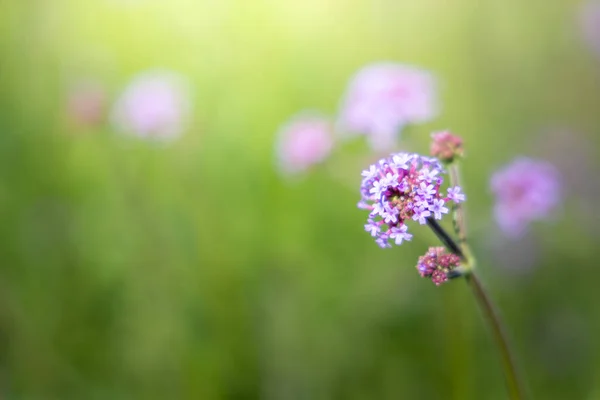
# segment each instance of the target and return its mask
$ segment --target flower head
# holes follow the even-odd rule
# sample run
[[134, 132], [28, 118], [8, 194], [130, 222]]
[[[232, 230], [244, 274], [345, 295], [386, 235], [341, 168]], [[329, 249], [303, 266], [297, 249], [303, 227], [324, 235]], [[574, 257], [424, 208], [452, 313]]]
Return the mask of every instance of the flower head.
[[333, 147], [333, 141], [331, 124], [328, 119], [316, 113], [304, 112], [294, 117], [280, 128], [278, 135], [278, 142], [276, 150], [279, 166], [284, 173], [298, 173], [307, 169], [313, 165], [324, 161], [330, 153]]
[[448, 280], [448, 273], [458, 267], [461, 261], [459, 256], [450, 253], [443, 247], [430, 247], [426, 254], [420, 257], [416, 267], [420, 275], [423, 277], [429, 278], [438, 286]]
[[558, 171], [553, 165], [547, 162], [521, 157], [496, 172], [491, 179], [491, 189], [496, 197], [496, 202], [494, 212], [496, 220], [500, 228], [507, 236], [520, 237], [525, 233], [530, 222], [549, 218], [561, 201], [561, 184]]
[[432, 133], [432, 141], [430, 151], [431, 155], [438, 158], [443, 162], [448, 163], [452, 162], [454, 159], [462, 157], [463, 153], [463, 143], [462, 138], [447, 131]]
[[172, 72], [160, 71], [142, 73], [134, 78], [126, 88], [114, 106], [112, 114], [112, 121], [118, 130], [144, 138], [167, 139], [172, 139], [179, 136], [182, 132], [190, 109], [190, 100], [187, 90], [187, 85], [184, 78]]
[[448, 195], [444, 196], [441, 191], [444, 172], [440, 162], [436, 159], [408, 153], [397, 153], [379, 161], [363, 172], [363, 179], [361, 187], [362, 199], [357, 206], [370, 211], [368, 222], [365, 228], [376, 240], [381, 247], [389, 247], [388, 239], [393, 240], [396, 245], [400, 245], [403, 241], [409, 241], [412, 237], [405, 222], [411, 219], [425, 225], [428, 218], [441, 219], [449, 210], [445, 205], [449, 202], [458, 202], [464, 199], [464, 195], [457, 196], [461, 190], [458, 186], [448, 189], [448, 193], [455, 193], [452, 198]]
[[425, 122], [433, 118], [438, 111], [435, 80], [429, 72], [415, 67], [394, 63], [377, 63], [366, 66], [362, 69], [352, 78], [342, 103], [341, 113], [339, 122], [342, 132], [359, 133], [368, 135], [371, 145], [376, 149], [388, 149], [396, 145], [396, 137], [400, 129], [405, 125]]

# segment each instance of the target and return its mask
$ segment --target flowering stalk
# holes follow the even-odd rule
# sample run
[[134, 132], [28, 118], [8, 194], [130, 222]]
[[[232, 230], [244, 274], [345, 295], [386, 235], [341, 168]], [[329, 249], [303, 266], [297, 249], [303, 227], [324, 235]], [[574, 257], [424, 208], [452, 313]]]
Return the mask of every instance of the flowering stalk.
[[[432, 247], [418, 260], [417, 270], [422, 277], [431, 279], [434, 284], [438, 286], [451, 279], [464, 276], [478, 302], [501, 353], [510, 398], [516, 400], [524, 399], [524, 394], [505, 332], [497, 311], [474, 271], [475, 261], [466, 240], [466, 225], [464, 211], [461, 204], [466, 198], [461, 192], [459, 177], [458, 160], [462, 155], [462, 139], [448, 132], [442, 132], [433, 135], [432, 155], [437, 158], [425, 157], [417, 154], [397, 153], [378, 161], [362, 174], [361, 197], [358, 207], [370, 211], [365, 228], [381, 248], [393, 247], [390, 242], [398, 245], [411, 240], [413, 235], [408, 232], [408, 224], [411, 220], [423, 225], [428, 225], [448, 250], [441, 247]], [[457, 241], [438, 223], [449, 211], [445, 204], [452, 204], [455, 233], [459, 240]], [[443, 193], [444, 176], [447, 172], [443, 167], [448, 167], [450, 178], [450, 186]]]
[[[436, 221], [432, 219], [428, 219], [428, 225], [450, 252], [461, 258], [467, 267], [461, 270], [462, 274], [453, 274], [448, 276], [451, 278], [464, 276], [481, 308], [485, 318], [488, 323], [500, 352], [506, 377], [509, 394], [511, 399], [519, 400], [524, 398], [523, 390], [518, 375], [515, 362], [502, 321], [494, 305], [473, 269], [474, 267], [474, 260], [466, 255], [470, 253], [466, 244], [458, 245]], [[460, 214], [461, 208], [456, 207], [459, 211], [455, 214]]]
[[518, 373], [514, 357], [511, 350], [503, 324], [495, 307], [476, 274], [472, 271], [465, 275], [466, 280], [471, 288], [474, 295], [477, 300], [486, 320], [488, 323], [500, 352], [506, 379], [508, 392], [511, 399], [518, 400], [525, 398], [523, 387]]
[[[524, 394], [522, 384], [519, 378], [514, 356], [513, 356], [506, 331], [495, 306], [482, 284], [474, 270], [475, 265], [475, 261], [473, 257], [465, 257], [464, 254], [471, 254], [466, 239], [466, 227], [464, 211], [462, 205], [459, 203], [454, 206], [453, 220], [454, 218], [454, 227], [459, 240], [459, 246], [446, 234], [442, 241], [445, 244], [449, 240], [451, 244], [446, 246], [449, 250], [463, 258], [466, 262], [468, 269], [464, 275], [466, 280], [472, 291], [491, 330], [501, 355], [508, 390], [510, 398], [516, 400], [524, 398]], [[448, 167], [450, 172], [450, 180], [452, 185], [460, 186], [460, 174], [458, 161], [454, 160]], [[460, 248], [460, 253], [454, 251], [455, 246]], [[432, 225], [428, 225], [436, 232]], [[436, 235], [441, 239], [440, 235]]]
[[[467, 241], [466, 234], [466, 224], [462, 204], [458, 203], [453, 206], [453, 221], [454, 229], [458, 237], [460, 245], [465, 246]], [[458, 161], [456, 161], [449, 165], [450, 181], [455, 185], [460, 185], [460, 179]]]

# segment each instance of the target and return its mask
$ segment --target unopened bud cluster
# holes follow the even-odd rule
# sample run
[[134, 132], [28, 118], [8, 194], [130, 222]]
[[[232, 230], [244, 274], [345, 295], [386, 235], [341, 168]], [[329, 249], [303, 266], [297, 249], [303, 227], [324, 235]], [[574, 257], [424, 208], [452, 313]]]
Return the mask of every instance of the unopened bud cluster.
[[444, 163], [452, 163], [454, 160], [463, 156], [463, 143], [462, 138], [447, 131], [432, 133], [432, 141], [430, 149], [431, 155], [437, 158]]
[[457, 255], [450, 253], [443, 247], [430, 247], [426, 254], [420, 257], [416, 267], [422, 277], [430, 278], [434, 284], [439, 285], [447, 281], [449, 277], [448, 274], [460, 265], [461, 260]]

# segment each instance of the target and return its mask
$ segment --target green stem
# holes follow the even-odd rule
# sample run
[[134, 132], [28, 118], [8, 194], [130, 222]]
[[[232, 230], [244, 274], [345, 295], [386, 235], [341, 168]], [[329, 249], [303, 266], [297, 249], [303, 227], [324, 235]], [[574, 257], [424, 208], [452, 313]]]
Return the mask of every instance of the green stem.
[[491, 330], [498, 348], [500, 352], [508, 389], [510, 399], [515, 400], [521, 400], [525, 398], [522, 386], [504, 327], [496, 308], [487, 293], [474, 271], [473, 266], [474, 261], [470, 255], [469, 247], [463, 243], [462, 250], [456, 243], [438, 223], [434, 220], [428, 220], [428, 224], [446, 247], [454, 254], [458, 255], [466, 263], [467, 268], [464, 274], [466, 280], [470, 287]]
[[[464, 210], [461, 204], [457, 204], [454, 209], [454, 229], [458, 239], [458, 243], [432, 218], [428, 218], [427, 223], [436, 235], [449, 251], [459, 256], [462, 260], [465, 268], [463, 273], [477, 301], [486, 321], [491, 329], [494, 340], [500, 352], [509, 395], [511, 400], [521, 400], [525, 398], [523, 387], [519, 378], [513, 354], [510, 347], [504, 327], [495, 306], [474, 271], [475, 261], [466, 240], [466, 224]], [[458, 163], [454, 162], [449, 167], [451, 184], [460, 186], [460, 176]]]
[[483, 286], [475, 273], [471, 272], [465, 276], [467, 282], [471, 288], [476, 299], [492, 332], [495, 341], [500, 351], [510, 399], [516, 400], [520, 400], [525, 398], [523, 387], [519, 378], [518, 373], [513, 354], [512, 354], [505, 330], [498, 313], [495, 307]]
[[450, 252], [459, 256], [464, 263], [468, 261], [466, 257], [460, 247], [437, 222], [433, 217], [427, 217], [426, 220], [428, 225], [432, 230], [438, 238], [446, 247]]
[[[465, 216], [463, 208], [462, 203], [458, 203], [453, 206], [453, 224], [456, 235], [457, 234], [459, 242], [462, 245], [466, 244], [466, 230], [467, 232]], [[456, 161], [449, 165], [449, 169], [450, 179], [451, 184], [455, 186], [460, 186], [460, 175], [458, 161]]]

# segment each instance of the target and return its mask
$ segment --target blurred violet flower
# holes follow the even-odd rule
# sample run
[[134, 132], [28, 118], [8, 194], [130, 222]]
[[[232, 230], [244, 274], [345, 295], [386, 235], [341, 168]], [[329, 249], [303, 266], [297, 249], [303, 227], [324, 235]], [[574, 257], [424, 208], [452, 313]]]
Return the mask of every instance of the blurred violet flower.
[[600, 1], [594, 0], [584, 4], [581, 10], [581, 22], [584, 38], [592, 50], [600, 57]]
[[81, 81], [74, 83], [67, 93], [67, 116], [75, 123], [82, 126], [95, 126], [100, 124], [103, 120], [105, 115], [106, 101], [106, 93], [102, 85], [97, 82], [91, 81]]
[[362, 69], [352, 78], [343, 100], [338, 123], [340, 129], [344, 134], [353, 133], [360, 133], [368, 136], [371, 146], [377, 150], [386, 150], [395, 146], [398, 133], [405, 125], [430, 121], [438, 112], [438, 105], [435, 79], [431, 73], [418, 68], [406, 65], [388, 62], [368, 65]]
[[185, 79], [176, 73], [165, 71], [152, 71], [142, 73], [133, 79], [125, 89], [116, 103], [112, 111], [112, 122], [118, 130], [144, 138], [167, 140], [173, 139], [181, 135], [190, 111], [191, 104], [188, 85]]
[[496, 197], [496, 202], [494, 212], [498, 226], [505, 235], [517, 238], [522, 236], [527, 230], [529, 223], [536, 220], [548, 219], [557, 208], [561, 201], [561, 183], [558, 171], [551, 163], [520, 157], [493, 174], [491, 181], [491, 189]]
[[424, 157], [417, 154], [403, 153], [396, 153], [387, 158], [382, 159], [362, 172], [363, 180], [361, 186], [361, 192], [362, 198], [358, 204], [359, 208], [370, 210], [365, 229], [375, 240], [378, 245], [383, 248], [391, 247], [390, 238], [397, 246], [412, 239], [412, 234], [408, 233], [406, 222], [411, 219], [425, 225], [428, 219], [442, 219], [450, 210], [445, 205], [450, 201], [457, 203], [464, 200], [464, 195], [456, 196], [460, 192], [459, 187], [450, 188], [449, 192], [454, 193], [453, 199], [442, 194], [440, 188], [444, 181], [443, 177], [444, 171], [439, 161], [435, 158]]
[[276, 154], [279, 167], [281, 171], [287, 174], [293, 174], [303, 172], [312, 166], [325, 160], [329, 155], [333, 147], [332, 125], [329, 119], [315, 112], [303, 112], [293, 117], [279, 129], [278, 135], [278, 142], [276, 148]]

